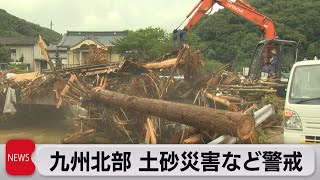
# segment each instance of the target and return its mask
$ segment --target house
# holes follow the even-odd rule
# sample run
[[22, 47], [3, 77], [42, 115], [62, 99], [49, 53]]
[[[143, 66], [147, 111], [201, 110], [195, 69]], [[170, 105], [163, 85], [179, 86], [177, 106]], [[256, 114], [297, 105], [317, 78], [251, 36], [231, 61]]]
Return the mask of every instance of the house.
[[123, 59], [115, 52], [113, 42], [118, 39], [126, 36], [128, 32], [122, 31], [116, 31], [110, 32], [112, 31], [99, 32], [77, 31], [68, 31], [63, 37], [59, 44], [57, 45], [58, 49], [63, 48], [67, 48], [67, 64], [70, 66], [76, 66], [85, 64], [91, 48], [95, 47], [99, 48], [103, 48], [107, 51], [107, 55], [110, 59], [110, 62], [117, 62]]
[[[37, 43], [38, 41], [38, 37], [0, 37], [0, 44], [2, 44], [11, 49], [11, 59], [12, 59], [14, 63], [21, 63], [28, 64], [30, 68], [30, 70], [39, 72], [43, 69], [47, 69], [48, 68], [47, 63], [44, 57], [41, 53], [41, 51]], [[44, 45], [47, 47], [47, 44]]]

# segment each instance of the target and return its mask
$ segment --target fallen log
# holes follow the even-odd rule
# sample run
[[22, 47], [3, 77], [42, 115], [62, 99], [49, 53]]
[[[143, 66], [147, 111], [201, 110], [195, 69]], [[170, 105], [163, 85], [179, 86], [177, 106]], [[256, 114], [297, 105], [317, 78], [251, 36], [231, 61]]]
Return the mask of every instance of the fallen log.
[[207, 92], [204, 93], [205, 97], [206, 97], [212, 100], [222, 104], [228, 107], [230, 111], [238, 111], [238, 110], [237, 106], [233, 104], [228, 100], [222, 97], [217, 96], [213, 96], [213, 95]]
[[212, 90], [210, 89], [214, 90], [218, 87], [217, 86], [220, 82], [222, 78], [221, 73], [220, 73], [218, 74], [217, 74], [213, 76], [212, 77], [209, 81], [205, 90], [205, 91]]
[[216, 89], [217, 86], [222, 79], [222, 75], [223, 71], [230, 67], [232, 64], [233, 63], [229, 63], [225, 65], [219, 69], [216, 73], [212, 74], [210, 79], [207, 84], [207, 86], [205, 90], [206, 92], [209, 89]]
[[178, 58], [173, 58], [175, 59], [164, 60], [166, 61], [156, 62], [150, 63], [143, 65], [144, 68], [149, 69], [163, 69], [173, 67], [176, 65], [177, 59]]
[[253, 117], [242, 113], [219, 110], [186, 104], [165, 101], [161, 100], [142, 98], [131, 96], [97, 88], [91, 90], [89, 97], [89, 101], [105, 103], [106, 106], [113, 108], [121, 108], [135, 112], [143, 113], [147, 115], [151, 115], [155, 116], [179, 123], [180, 123], [200, 129], [204, 131], [213, 132], [235, 136], [243, 140], [250, 138], [254, 131], [255, 125]]
[[241, 102], [244, 100], [238, 97], [232, 96], [221, 96], [219, 97], [224, 98], [230, 101], [237, 102]]

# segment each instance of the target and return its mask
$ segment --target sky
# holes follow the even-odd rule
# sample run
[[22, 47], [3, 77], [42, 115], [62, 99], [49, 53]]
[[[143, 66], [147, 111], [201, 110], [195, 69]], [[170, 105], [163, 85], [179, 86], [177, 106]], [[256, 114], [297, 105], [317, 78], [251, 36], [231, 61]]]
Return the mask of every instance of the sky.
[[[59, 33], [64, 34], [68, 31], [110, 31], [135, 30], [152, 26], [155, 27], [161, 27], [170, 32], [174, 29], [184, 20], [186, 16], [198, 2], [198, 0], [89, 0], [0, 0], [0, 8], [5, 10], [9, 13], [13, 15], [44, 27], [50, 28], [50, 22], [53, 21], [53, 29]], [[214, 9], [213, 12], [219, 9], [219, 5], [214, 5]]]

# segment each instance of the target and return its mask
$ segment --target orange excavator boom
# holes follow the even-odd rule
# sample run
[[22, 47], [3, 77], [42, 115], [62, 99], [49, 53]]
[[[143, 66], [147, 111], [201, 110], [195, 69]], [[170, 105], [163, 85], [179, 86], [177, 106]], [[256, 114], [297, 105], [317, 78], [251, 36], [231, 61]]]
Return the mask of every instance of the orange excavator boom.
[[200, 0], [192, 10], [187, 16], [188, 19], [190, 17], [189, 21], [184, 28], [187, 31], [201, 19], [213, 6], [216, 3], [225, 8], [235, 13], [253, 23], [259, 27], [264, 33], [264, 39], [272, 39], [276, 38], [275, 26], [272, 20], [259, 12], [249, 4], [243, 0], [238, 0], [235, 2], [233, 2], [229, 0]]

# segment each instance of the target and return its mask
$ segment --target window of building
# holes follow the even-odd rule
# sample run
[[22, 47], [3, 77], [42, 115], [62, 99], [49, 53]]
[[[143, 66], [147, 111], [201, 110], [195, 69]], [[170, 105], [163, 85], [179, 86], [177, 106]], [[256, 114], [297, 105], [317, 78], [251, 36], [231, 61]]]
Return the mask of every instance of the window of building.
[[11, 54], [15, 56], [16, 54], [16, 49], [10, 49], [11, 53]]

